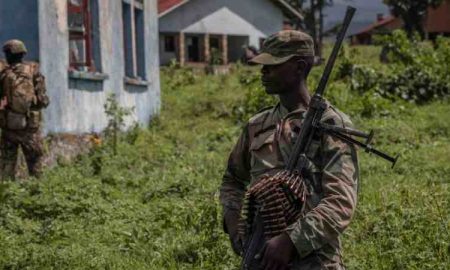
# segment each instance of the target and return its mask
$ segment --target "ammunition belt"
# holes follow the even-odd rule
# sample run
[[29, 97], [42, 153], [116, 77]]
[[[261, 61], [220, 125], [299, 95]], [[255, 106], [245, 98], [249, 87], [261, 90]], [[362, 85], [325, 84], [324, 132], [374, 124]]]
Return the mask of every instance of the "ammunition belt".
[[246, 239], [251, 233], [252, 224], [256, 211], [259, 211], [263, 225], [265, 239], [267, 240], [284, 232], [286, 228], [297, 220], [301, 214], [301, 207], [307, 195], [307, 189], [304, 181], [300, 175], [294, 174], [287, 171], [282, 171], [272, 176], [264, 176], [258, 181], [246, 192], [241, 213], [241, 219], [239, 223], [238, 231], [242, 238]]

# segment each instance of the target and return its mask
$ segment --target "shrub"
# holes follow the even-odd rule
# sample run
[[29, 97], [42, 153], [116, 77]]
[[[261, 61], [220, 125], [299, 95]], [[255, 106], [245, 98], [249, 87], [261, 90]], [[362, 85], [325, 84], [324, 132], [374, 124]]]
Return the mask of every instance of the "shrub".
[[108, 119], [108, 124], [104, 131], [107, 139], [111, 143], [114, 154], [117, 154], [117, 142], [120, 130], [124, 129], [126, 124], [125, 122], [125, 118], [131, 115], [135, 108], [128, 108], [120, 106], [116, 98], [115, 94], [110, 94], [107, 99], [104, 105], [104, 110], [106, 115]]
[[375, 91], [378, 95], [393, 101], [400, 99], [418, 104], [423, 104], [440, 99], [448, 99], [450, 92], [450, 53], [450, 40], [441, 37], [436, 40], [434, 48], [430, 43], [420, 42], [416, 39], [409, 40], [405, 33], [401, 31], [394, 31], [393, 35], [378, 37], [376, 41], [384, 47], [383, 51], [385, 60], [389, 63], [386, 67], [377, 71], [371, 66], [357, 64], [348, 54], [344, 54], [337, 68], [335, 78], [339, 80], [346, 80], [349, 78], [351, 89], [361, 95], [366, 93]]
[[274, 96], [266, 94], [262, 87], [260, 78], [260, 74], [253, 69], [241, 69], [238, 74], [239, 80], [241, 86], [245, 92], [245, 97], [242, 103], [235, 105], [233, 112], [234, 117], [236, 118], [238, 122], [247, 122], [251, 116], [264, 108], [275, 105], [277, 101]]
[[197, 78], [192, 68], [188, 67], [182, 66], [175, 60], [172, 60], [168, 67], [163, 68], [163, 72], [168, 75], [163, 77], [164, 81], [168, 86], [168, 90], [177, 89], [183, 86], [190, 85], [194, 84], [196, 82]]

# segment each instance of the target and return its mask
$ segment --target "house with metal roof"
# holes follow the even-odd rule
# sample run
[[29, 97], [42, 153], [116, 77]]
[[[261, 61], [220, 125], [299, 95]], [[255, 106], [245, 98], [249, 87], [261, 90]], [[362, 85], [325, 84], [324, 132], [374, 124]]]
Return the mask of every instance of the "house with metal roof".
[[220, 58], [220, 63], [225, 64], [238, 61], [244, 52], [243, 48], [251, 46], [258, 49], [265, 38], [271, 34], [281, 30], [285, 27], [284, 23], [288, 16], [295, 16], [302, 19], [300, 12], [296, 10], [286, 0], [162, 0], [158, 0], [160, 62], [164, 65], [176, 59], [180, 64], [191, 63], [207, 63], [216, 58]]
[[[386, 17], [378, 15], [376, 21], [350, 36], [351, 42], [354, 45], [362, 44], [363, 45], [372, 44], [374, 35], [381, 34], [388, 34], [397, 29], [401, 29], [403, 27], [404, 23], [402, 19], [391, 15]], [[435, 39], [438, 35], [450, 36], [450, 0], [444, 0], [440, 6], [436, 8], [429, 7], [424, 22], [423, 20], [423, 25], [426, 35], [430, 39]]]

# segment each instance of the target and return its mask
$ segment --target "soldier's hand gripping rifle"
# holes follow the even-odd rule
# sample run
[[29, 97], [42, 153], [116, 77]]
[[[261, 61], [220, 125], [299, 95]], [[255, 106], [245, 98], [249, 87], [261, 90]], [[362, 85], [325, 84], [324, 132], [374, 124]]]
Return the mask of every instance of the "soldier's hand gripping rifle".
[[[312, 140], [318, 132], [327, 134], [353, 145], [356, 145], [391, 162], [393, 167], [399, 156], [394, 158], [380, 151], [373, 148], [370, 144], [373, 137], [373, 131], [368, 134], [360, 131], [326, 124], [319, 122], [328, 106], [323, 97], [330, 76], [336, 59], [345, 37], [346, 32], [356, 10], [352, 7], [348, 7], [345, 18], [317, 89], [310, 102], [306, 116], [302, 124], [301, 130], [285, 170], [273, 176], [265, 176], [258, 181], [246, 192], [242, 212], [242, 219], [239, 227], [239, 231], [244, 239], [244, 251], [241, 269], [252, 270], [260, 269], [260, 252], [265, 242], [273, 237], [283, 233], [287, 226], [295, 222], [300, 216], [301, 205], [305, 200], [308, 188], [312, 185], [307, 178], [301, 177], [309, 162], [306, 155], [310, 147]], [[365, 142], [358, 141], [352, 137], [365, 138]]]

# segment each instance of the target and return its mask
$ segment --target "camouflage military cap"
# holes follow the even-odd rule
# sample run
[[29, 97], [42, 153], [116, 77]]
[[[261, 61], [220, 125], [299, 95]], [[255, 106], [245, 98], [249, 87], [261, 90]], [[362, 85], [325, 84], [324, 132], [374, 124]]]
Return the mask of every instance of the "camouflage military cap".
[[3, 50], [4, 52], [8, 51], [12, 53], [13, 54], [23, 53], [27, 53], [27, 50], [25, 45], [22, 41], [16, 39], [10, 40], [9, 40], [3, 44]]
[[266, 65], [275, 65], [283, 63], [295, 56], [314, 56], [314, 43], [312, 37], [303, 32], [292, 30], [283, 30], [267, 38], [262, 45], [261, 54], [249, 60], [254, 63]]

